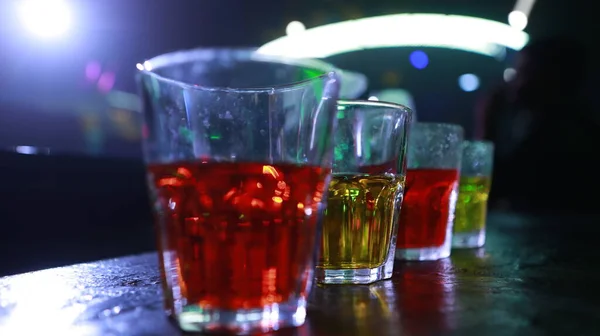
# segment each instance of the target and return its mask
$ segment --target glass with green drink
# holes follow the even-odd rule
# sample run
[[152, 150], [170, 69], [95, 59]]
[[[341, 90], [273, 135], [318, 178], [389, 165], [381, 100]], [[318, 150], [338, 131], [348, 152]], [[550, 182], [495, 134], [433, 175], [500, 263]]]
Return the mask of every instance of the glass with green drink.
[[453, 248], [476, 248], [484, 245], [486, 238], [486, 221], [488, 197], [490, 191], [493, 166], [494, 147], [493, 143], [486, 141], [463, 141], [463, 148], [461, 172], [459, 186], [459, 193], [456, 206], [454, 223]]

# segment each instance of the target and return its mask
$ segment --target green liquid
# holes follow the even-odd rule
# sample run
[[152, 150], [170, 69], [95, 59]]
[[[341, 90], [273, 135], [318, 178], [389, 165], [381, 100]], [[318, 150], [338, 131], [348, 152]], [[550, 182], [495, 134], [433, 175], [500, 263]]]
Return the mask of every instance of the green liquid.
[[465, 233], [482, 231], [485, 227], [487, 210], [487, 202], [491, 184], [491, 178], [479, 176], [477, 177], [461, 177], [459, 185], [459, 193], [455, 211], [454, 228], [454, 233]]

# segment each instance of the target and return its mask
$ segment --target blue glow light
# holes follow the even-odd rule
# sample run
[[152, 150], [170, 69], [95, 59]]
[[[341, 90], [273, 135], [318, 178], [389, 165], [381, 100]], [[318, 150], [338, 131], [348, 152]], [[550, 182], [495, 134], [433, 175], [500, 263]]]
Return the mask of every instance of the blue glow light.
[[458, 80], [460, 88], [464, 91], [469, 92], [476, 91], [479, 87], [480, 83], [479, 79], [476, 75], [472, 74], [464, 74], [460, 76]]
[[410, 54], [410, 61], [413, 66], [417, 69], [422, 69], [426, 68], [429, 62], [428, 56], [425, 52], [418, 50], [414, 51]]

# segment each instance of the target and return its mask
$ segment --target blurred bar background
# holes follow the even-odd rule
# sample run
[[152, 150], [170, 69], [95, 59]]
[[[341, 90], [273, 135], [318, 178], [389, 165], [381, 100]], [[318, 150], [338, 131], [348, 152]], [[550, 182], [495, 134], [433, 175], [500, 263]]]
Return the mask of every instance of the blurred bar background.
[[[586, 44], [592, 57], [599, 53], [595, 37], [596, 13], [585, 3], [540, 0], [454, 1], [434, 0], [378, 1], [308, 0], [299, 2], [268, 0], [175, 1], [63, 0], [28, 1], [9, 0], [0, 2], [0, 194], [1, 252], [0, 275], [153, 249], [152, 219], [149, 214], [140, 144], [141, 125], [135, 83], [136, 64], [161, 53], [204, 46], [260, 46], [281, 37], [324, 25], [383, 15], [421, 13], [459, 15], [488, 20], [510, 28], [506, 34], [474, 27], [452, 39], [442, 21], [416, 20], [403, 31], [370, 28], [364, 34], [373, 38], [399, 42], [386, 48], [350, 51], [356, 38], [350, 33], [314, 40], [315, 53], [328, 45], [345, 45], [326, 59], [339, 67], [363, 73], [369, 78], [369, 89], [362, 98], [390, 100], [409, 105], [417, 111], [419, 121], [457, 122], [465, 127], [467, 139], [478, 135], [476, 108], [483, 95], [514, 76], [513, 62], [516, 51], [501, 44], [521, 43], [515, 37], [525, 33], [532, 38], [550, 35], [572, 36]], [[590, 62], [587, 92], [593, 97], [598, 85], [599, 62]], [[465, 50], [470, 41], [483, 41], [488, 36], [495, 36], [494, 43]], [[445, 33], [447, 45], [435, 45], [430, 36]], [[592, 100], [596, 114], [598, 101]]]

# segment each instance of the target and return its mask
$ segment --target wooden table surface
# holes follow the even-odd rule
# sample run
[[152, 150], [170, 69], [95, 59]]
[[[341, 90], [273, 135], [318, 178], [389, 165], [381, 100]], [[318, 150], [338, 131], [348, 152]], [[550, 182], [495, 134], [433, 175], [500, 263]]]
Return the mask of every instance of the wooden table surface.
[[[455, 251], [451, 258], [435, 262], [396, 263], [393, 279], [368, 286], [339, 286], [315, 287], [312, 291], [307, 322], [302, 328], [279, 331], [275, 335], [567, 335], [600, 335], [600, 243], [600, 219], [584, 216], [537, 219], [505, 214], [492, 214], [489, 220], [488, 244], [484, 249]], [[155, 335], [180, 335], [179, 330], [169, 322], [162, 309], [156, 254], [143, 254], [0, 278], [0, 336], [54, 335], [59, 336], [81, 335], [128, 336]]]

